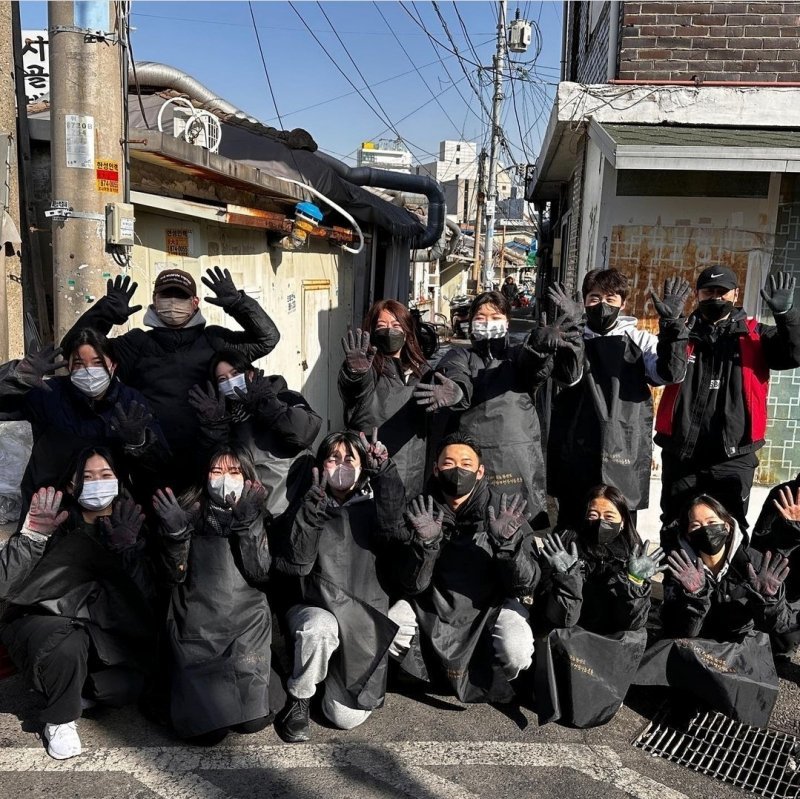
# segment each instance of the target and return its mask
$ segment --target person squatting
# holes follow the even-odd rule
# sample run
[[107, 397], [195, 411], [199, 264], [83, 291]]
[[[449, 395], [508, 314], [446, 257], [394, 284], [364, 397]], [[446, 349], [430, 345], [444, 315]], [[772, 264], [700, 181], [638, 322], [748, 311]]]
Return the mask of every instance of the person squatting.
[[[800, 477], [773, 489], [750, 537], [746, 517], [748, 498], [766, 429], [769, 372], [800, 366], [800, 319], [794, 304], [795, 279], [777, 272], [761, 293], [775, 324], [757, 323], [739, 305], [739, 280], [726, 266], [702, 270], [694, 286], [672, 277], [653, 299], [659, 333], [649, 333], [625, 313], [629, 279], [614, 268], [588, 272], [578, 300], [556, 285], [547, 294], [557, 312], [512, 340], [510, 290], [482, 292], [471, 304], [469, 345], [452, 347], [433, 368], [422, 355], [409, 309], [392, 299], [375, 302], [359, 329], [347, 331], [338, 382], [347, 428], [322, 436], [323, 420], [280, 375], [267, 375], [253, 364], [273, 351], [281, 336], [268, 314], [217, 266], [201, 280], [241, 331], [206, 325], [194, 277], [174, 268], [159, 273], [142, 329], [106, 337], [142, 306], [131, 306], [137, 284], [118, 276], [61, 342], [0, 366], [0, 420], [28, 420], [34, 445], [21, 485], [23, 508], [18, 529], [0, 549], [0, 598], [6, 601], [0, 637], [14, 663], [42, 698], [41, 721], [48, 754], [60, 760], [81, 754], [78, 719], [96, 703], [116, 707], [137, 701], [189, 743], [206, 746], [273, 726], [286, 743], [309, 741], [312, 705], [337, 729], [354, 729], [382, 707], [391, 678], [422, 691], [450, 692], [464, 703], [518, 701], [536, 710], [541, 724], [554, 720], [582, 728], [605, 723], [617, 712], [631, 685], [666, 686], [686, 701], [700, 701], [742, 722], [766, 725], [778, 691], [774, 659], [791, 653], [800, 641]], [[655, 439], [663, 451], [660, 546], [650, 551], [637, 530], [637, 512], [648, 505], [656, 386], [665, 386], [655, 421]], [[663, 574], [664, 597], [656, 624], [650, 584]], [[547, 495], [558, 501], [557, 520], [551, 524]]]

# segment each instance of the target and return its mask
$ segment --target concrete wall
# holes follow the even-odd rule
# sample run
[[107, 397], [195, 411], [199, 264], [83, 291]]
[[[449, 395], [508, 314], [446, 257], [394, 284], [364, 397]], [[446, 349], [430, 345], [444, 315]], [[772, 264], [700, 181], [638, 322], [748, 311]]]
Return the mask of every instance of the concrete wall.
[[619, 78], [641, 80], [690, 80], [696, 77], [702, 80], [752, 80], [776, 82], [796, 81], [800, 60], [800, 2], [768, 2], [762, 0], [754, 2], [623, 2], [623, 27], [620, 39]]

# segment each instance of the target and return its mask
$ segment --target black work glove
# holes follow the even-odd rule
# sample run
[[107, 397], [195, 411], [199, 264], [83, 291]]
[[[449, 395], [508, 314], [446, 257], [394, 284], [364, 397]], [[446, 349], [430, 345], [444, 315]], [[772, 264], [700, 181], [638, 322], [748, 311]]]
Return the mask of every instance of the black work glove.
[[780, 315], [785, 313], [790, 310], [793, 306], [794, 293], [797, 279], [786, 272], [779, 272], [774, 275], [770, 275], [768, 284], [769, 290], [766, 287], [760, 291], [762, 297], [774, 315]]
[[698, 556], [694, 565], [684, 550], [678, 550], [669, 554], [667, 560], [669, 570], [674, 578], [688, 594], [696, 594], [702, 590], [705, 585], [705, 574], [702, 559]]
[[144, 444], [146, 439], [146, 430], [152, 421], [153, 416], [144, 405], [136, 401], [132, 401], [126, 411], [120, 402], [115, 404], [109, 426], [112, 433], [127, 445], [140, 446]]
[[160, 532], [167, 537], [175, 539], [182, 539], [186, 537], [193, 515], [197, 513], [200, 507], [200, 502], [195, 503], [189, 511], [182, 508], [171, 489], [165, 488], [156, 491], [153, 498], [153, 507], [161, 522]]
[[260, 482], [246, 480], [244, 484], [241, 495], [237, 500], [233, 492], [225, 498], [227, 506], [231, 508], [234, 519], [244, 526], [249, 527], [259, 516], [263, 512], [266, 495], [266, 490]]
[[323, 470], [321, 476], [318, 468], [314, 467], [312, 470], [312, 483], [305, 496], [303, 501], [307, 511], [313, 515], [317, 515], [323, 512], [328, 499], [326, 491], [328, 480], [328, 475], [327, 471]]
[[254, 373], [252, 379], [245, 374], [245, 389], [234, 388], [237, 397], [249, 411], [254, 411], [263, 405], [271, 405], [276, 403], [281, 406], [283, 405], [272, 388], [269, 380], [263, 375], [263, 371], [259, 370]]
[[554, 303], [556, 307], [562, 311], [571, 323], [576, 324], [582, 320], [585, 311], [584, 305], [571, 297], [562, 282], [555, 286], [550, 286], [547, 291], [548, 299]]
[[142, 309], [142, 305], [129, 306], [138, 285], [136, 282], [131, 282], [130, 276], [117, 275], [113, 280], [107, 279], [106, 308], [110, 311], [115, 324], [124, 324], [131, 315]]
[[420, 407], [424, 407], [427, 412], [433, 412], [442, 408], [450, 407], [458, 403], [463, 397], [462, 389], [453, 381], [437, 371], [433, 377], [434, 382], [430, 384], [418, 384], [413, 391], [412, 396]]
[[407, 515], [416, 536], [419, 541], [424, 544], [434, 544], [442, 537], [442, 525], [444, 514], [441, 509], [434, 517], [434, 501], [432, 497], [428, 496], [426, 508], [426, 498], [422, 495], [410, 502]]
[[629, 557], [627, 565], [627, 575], [629, 580], [637, 585], [642, 585], [644, 581], [649, 580], [657, 573], [666, 571], [667, 567], [664, 551], [660, 546], [649, 555], [645, 551], [645, 544], [639, 543]]
[[128, 497], [115, 502], [111, 516], [102, 517], [102, 524], [108, 539], [110, 548], [118, 552], [126, 550], [136, 545], [145, 517], [140, 506]]
[[770, 599], [776, 596], [789, 573], [789, 559], [779, 554], [774, 555], [769, 551], [764, 554], [760, 568], [757, 573], [752, 564], [748, 563], [748, 579], [751, 586], [759, 595], [766, 599]]
[[509, 500], [508, 494], [501, 494], [499, 516], [495, 512], [494, 507], [490, 505], [488, 510], [490, 539], [494, 545], [503, 550], [515, 549], [520, 536], [519, 531], [525, 522], [524, 511], [527, 503], [520, 494], [513, 494]]
[[387, 447], [378, 440], [378, 431], [377, 427], [373, 427], [370, 441], [368, 441], [364, 433], [360, 432], [359, 437], [366, 452], [366, 469], [372, 471], [377, 471], [389, 458]]
[[45, 376], [68, 366], [67, 362], [60, 357], [63, 350], [52, 345], [47, 345], [39, 350], [28, 353], [17, 365], [14, 373], [17, 380], [21, 383], [32, 388], [42, 388], [48, 391], [52, 390], [44, 380]]
[[[562, 347], [574, 346], [575, 335], [580, 336], [579, 332], [565, 312], [549, 325], [547, 323], [547, 315], [542, 313], [539, 325], [529, 334], [526, 344], [534, 352], [542, 354], [554, 353]], [[573, 328], [568, 332], [567, 328]]]
[[354, 332], [350, 329], [341, 341], [345, 356], [347, 369], [354, 374], [366, 374], [370, 369], [377, 350], [375, 346], [370, 346], [370, 336], [368, 332], [358, 329]]
[[240, 297], [240, 292], [236, 288], [229, 271], [227, 268], [223, 271], [218, 265], [212, 269], [207, 269], [207, 277], [201, 277], [202, 283], [210, 289], [217, 296], [204, 298], [206, 302], [219, 306], [225, 310], [234, 304]]
[[665, 280], [662, 300], [653, 291], [650, 295], [654, 306], [660, 318], [666, 320], [676, 320], [683, 314], [685, 303], [691, 293], [691, 285], [681, 277], [673, 277]]
[[570, 546], [569, 552], [565, 547], [562, 540], [558, 534], [551, 533], [545, 537], [542, 548], [542, 555], [544, 559], [556, 573], [567, 574], [578, 561], [577, 543], [573, 541]]
[[188, 403], [194, 409], [201, 424], [207, 424], [222, 421], [226, 415], [226, 397], [216, 389], [212, 382], [208, 380], [205, 392], [199, 385], [195, 385], [188, 391]]
[[32, 497], [29, 509], [21, 529], [22, 532], [31, 532], [47, 536], [55, 532], [67, 519], [69, 515], [67, 511], [58, 512], [63, 496], [62, 491], [57, 491], [53, 486], [39, 489]]

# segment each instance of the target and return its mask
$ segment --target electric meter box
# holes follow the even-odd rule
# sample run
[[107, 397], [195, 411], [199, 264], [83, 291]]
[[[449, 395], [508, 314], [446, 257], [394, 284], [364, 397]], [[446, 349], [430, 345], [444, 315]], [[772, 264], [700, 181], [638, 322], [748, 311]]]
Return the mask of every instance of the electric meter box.
[[108, 203], [106, 207], [106, 241], [108, 245], [121, 246], [134, 246], [134, 227], [135, 223], [134, 206], [128, 203]]
[[508, 38], [508, 46], [510, 51], [517, 53], [526, 52], [532, 41], [532, 26], [530, 22], [520, 19], [516, 19], [510, 23]]

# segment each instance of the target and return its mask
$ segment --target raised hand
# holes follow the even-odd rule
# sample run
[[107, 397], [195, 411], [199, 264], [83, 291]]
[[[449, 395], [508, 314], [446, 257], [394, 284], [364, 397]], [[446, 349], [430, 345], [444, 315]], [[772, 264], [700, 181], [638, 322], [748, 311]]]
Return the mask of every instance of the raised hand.
[[378, 470], [389, 457], [388, 451], [385, 445], [378, 441], [378, 431], [377, 427], [373, 427], [370, 441], [368, 441], [364, 433], [360, 432], [359, 437], [367, 453], [367, 458], [366, 467], [370, 470]]
[[550, 286], [547, 291], [547, 296], [566, 316], [571, 322], [576, 323], [582, 319], [585, 310], [583, 304], [573, 299], [568, 293], [563, 283], [554, 286]]
[[561, 537], [557, 534], [551, 533], [545, 537], [542, 548], [542, 555], [545, 560], [555, 572], [562, 573], [567, 573], [578, 562], [578, 555], [576, 541], [571, 543], [569, 551], [565, 548]]
[[785, 313], [793, 307], [794, 293], [797, 279], [786, 272], [779, 272], [774, 275], [770, 275], [767, 286], [759, 292], [774, 315], [779, 315]]
[[790, 570], [789, 559], [781, 555], [767, 551], [763, 557], [760, 568], [757, 573], [752, 564], [748, 562], [748, 580], [753, 589], [764, 598], [771, 598], [777, 595]]
[[407, 516], [418, 539], [424, 543], [432, 543], [439, 539], [442, 534], [443, 511], [439, 510], [438, 514], [434, 515], [435, 505], [432, 497], [427, 497], [427, 507], [425, 497], [421, 495], [410, 503], [407, 512]]
[[547, 325], [547, 315], [543, 311], [541, 315], [539, 325], [529, 334], [527, 346], [539, 353], [555, 353], [559, 348], [571, 345], [570, 339], [565, 327], [574, 327], [567, 314], [563, 313], [551, 324]]
[[263, 402], [268, 402], [276, 400], [277, 396], [272, 387], [269, 381], [263, 374], [263, 370], [258, 370], [254, 372], [252, 378], [245, 374], [245, 389], [235, 388], [234, 390], [238, 399], [248, 408], [256, 408]]
[[665, 561], [665, 554], [663, 548], [659, 547], [648, 555], [645, 551], [645, 547], [644, 543], [639, 543], [631, 554], [628, 561], [627, 567], [628, 577], [635, 583], [642, 584], [645, 580], [649, 580], [657, 573], [664, 572], [668, 567]]
[[111, 516], [102, 517], [102, 524], [107, 536], [111, 548], [118, 552], [128, 549], [136, 544], [145, 518], [140, 505], [136, 504], [131, 498], [125, 498], [116, 502], [113, 508]]
[[109, 425], [112, 433], [123, 441], [126, 445], [139, 446], [145, 443], [146, 429], [153, 420], [153, 416], [144, 405], [134, 400], [130, 403], [127, 412], [119, 401], [114, 407]]
[[371, 367], [377, 349], [370, 345], [370, 337], [368, 332], [357, 328], [355, 332], [349, 329], [341, 341], [344, 352], [347, 369], [354, 374], [366, 374]]
[[490, 505], [488, 510], [489, 520], [489, 531], [492, 538], [501, 545], [506, 545], [513, 540], [525, 521], [524, 512], [527, 503], [520, 494], [513, 494], [509, 502], [508, 495], [502, 493], [500, 501], [499, 515], [495, 514], [494, 507]]
[[682, 315], [686, 301], [691, 293], [691, 286], [685, 279], [678, 277], [673, 277], [665, 280], [664, 286], [663, 299], [658, 297], [653, 291], [650, 295], [655, 308], [660, 318], [673, 320], [678, 318]]
[[28, 531], [48, 536], [57, 530], [59, 526], [65, 522], [69, 515], [67, 511], [58, 512], [64, 494], [60, 491], [56, 491], [55, 487], [39, 488], [32, 498], [29, 509], [22, 527], [22, 531]]
[[413, 391], [412, 396], [420, 407], [424, 407], [427, 412], [433, 412], [442, 408], [453, 406], [462, 399], [463, 393], [460, 387], [453, 381], [437, 371], [433, 377], [434, 382], [430, 384], [418, 384]]
[[142, 305], [129, 306], [138, 285], [136, 282], [132, 282], [130, 276], [117, 275], [113, 280], [107, 280], [106, 306], [114, 316], [115, 323], [120, 324], [125, 323], [131, 315], [142, 309]]
[[326, 490], [328, 482], [328, 475], [327, 471], [323, 470], [321, 476], [319, 468], [314, 467], [312, 470], [312, 483], [304, 498], [304, 502], [306, 506], [311, 512], [316, 513], [321, 512], [326, 504], [328, 499]]
[[779, 489], [778, 499], [774, 499], [773, 503], [777, 509], [782, 518], [791, 522], [800, 522], [800, 487], [798, 487], [796, 498], [793, 498], [791, 490], [787, 485]]
[[266, 489], [260, 482], [246, 480], [244, 484], [241, 495], [237, 500], [234, 492], [225, 498], [227, 506], [231, 508], [235, 519], [245, 525], [250, 525], [263, 512], [266, 495]]
[[200, 504], [196, 502], [189, 511], [182, 508], [171, 489], [165, 488], [156, 491], [153, 498], [153, 507], [161, 522], [161, 533], [172, 538], [183, 538], [191, 522], [191, 517], [199, 510]]
[[668, 568], [673, 577], [683, 588], [688, 593], [695, 594], [702, 590], [705, 584], [705, 574], [702, 560], [699, 556], [694, 564], [684, 550], [678, 550], [671, 553], [667, 558]]
[[227, 268], [223, 271], [218, 265], [213, 268], [207, 269], [207, 276], [201, 278], [202, 283], [210, 289], [217, 296], [204, 298], [206, 302], [216, 305], [225, 309], [234, 304], [239, 299], [240, 294], [235, 285]]
[[212, 382], [208, 380], [205, 392], [199, 385], [195, 385], [188, 391], [188, 403], [195, 411], [200, 423], [211, 423], [221, 421], [226, 415], [226, 405], [225, 396], [215, 388]]
[[53, 373], [59, 369], [66, 368], [69, 364], [61, 357], [62, 349], [50, 344], [38, 350], [29, 353], [16, 365], [15, 374], [18, 381], [30, 387], [39, 387], [51, 392], [51, 390], [44, 379], [45, 376]]

